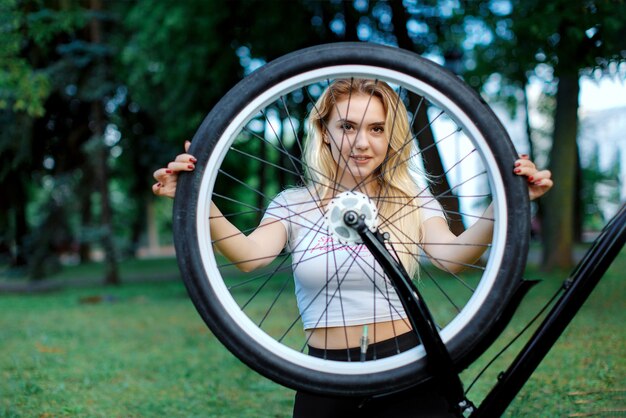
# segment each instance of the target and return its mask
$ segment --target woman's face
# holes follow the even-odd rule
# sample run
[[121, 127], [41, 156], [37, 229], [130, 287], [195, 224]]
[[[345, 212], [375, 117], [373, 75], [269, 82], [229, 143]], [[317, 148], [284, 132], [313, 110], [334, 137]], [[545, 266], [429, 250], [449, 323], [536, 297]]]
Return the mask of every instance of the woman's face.
[[326, 143], [330, 144], [333, 157], [338, 167], [338, 181], [343, 187], [351, 189], [359, 185], [361, 190], [368, 191], [362, 186], [369, 183], [368, 179], [383, 162], [386, 157], [389, 141], [385, 126], [386, 115], [381, 100], [375, 96], [357, 94], [337, 102], [330, 115], [327, 125], [327, 131], [323, 138]]

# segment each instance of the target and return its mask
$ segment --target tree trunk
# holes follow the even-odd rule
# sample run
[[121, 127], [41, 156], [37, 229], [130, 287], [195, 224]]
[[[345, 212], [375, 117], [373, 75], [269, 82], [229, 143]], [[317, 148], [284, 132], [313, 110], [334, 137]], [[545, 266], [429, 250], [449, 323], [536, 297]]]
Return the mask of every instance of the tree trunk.
[[[93, 131], [97, 141], [96, 152], [96, 177], [101, 198], [101, 215], [102, 243], [105, 255], [105, 276], [104, 283], [108, 285], [119, 285], [120, 281], [113, 237], [112, 216], [109, 193], [107, 159], [108, 155], [107, 148], [104, 142], [104, 136], [105, 116], [102, 100], [97, 100], [92, 103], [92, 112], [91, 116], [94, 127]], [[90, 33], [92, 42], [98, 44], [102, 42], [102, 34], [100, 22], [98, 16], [94, 16], [90, 23]], [[90, 5], [92, 11], [97, 12], [102, 10], [102, 5], [101, 0], [91, 0]]]
[[577, 118], [579, 87], [579, 81], [576, 72], [560, 74], [559, 79], [554, 126], [553, 144], [550, 154], [550, 163], [549, 167], [555, 180], [554, 188], [544, 196], [543, 238], [544, 242], [543, 253], [543, 268], [548, 270], [556, 268], [569, 269], [573, 266], [572, 252], [574, 233], [574, 210], [578, 147], [577, 146]]
[[573, 220], [573, 229], [574, 233], [573, 238], [573, 243], [579, 243], [583, 241], [583, 224], [584, 214], [583, 205], [584, 205], [582, 189], [583, 185], [583, 178], [580, 157], [578, 151], [576, 154], [576, 168], [574, 188], [575, 192], [573, 206], [574, 211]]
[[390, 5], [392, 13], [392, 17], [393, 31], [397, 41], [398, 45], [400, 48], [419, 53], [424, 51], [415, 51], [415, 46], [408, 33], [407, 24], [409, 17], [404, 5], [399, 1], [391, 1]]
[[104, 115], [102, 103], [98, 102], [94, 102], [92, 116], [95, 127], [95, 135], [98, 142], [96, 150], [96, 175], [101, 207], [101, 217], [102, 243], [105, 256], [105, 274], [104, 283], [108, 285], [119, 285], [120, 281], [113, 237], [112, 214], [109, 192], [107, 158], [108, 153], [104, 141]]
[[[265, 197], [267, 192], [267, 174], [268, 164], [262, 163], [268, 160], [269, 154], [267, 148], [266, 139], [258, 140], [259, 146], [259, 158], [263, 161], [258, 164], [258, 169], [257, 173], [258, 179], [258, 185], [256, 197], [256, 206], [258, 209], [256, 222], [259, 224], [262, 218], [263, 210], [267, 204]], [[266, 132], [265, 138], [270, 138]]]
[[[460, 206], [458, 198], [451, 190], [438, 149], [434, 143], [434, 137], [427, 114], [427, 107], [425, 102], [418, 105], [421, 98], [411, 93], [409, 106], [411, 111], [417, 111], [415, 118], [415, 132], [420, 132], [416, 139], [418, 143], [425, 169], [431, 175], [438, 181], [429, 184], [430, 192], [435, 196], [442, 195], [446, 197], [439, 201], [447, 215], [451, 231], [457, 236], [465, 230], [460, 213]], [[408, 34], [407, 26], [408, 14], [401, 2], [391, 1], [390, 5], [392, 10], [392, 21], [399, 48], [415, 51], [414, 45]]]
[[[93, 175], [92, 170], [89, 164], [85, 162], [83, 170], [83, 176], [80, 185], [80, 198], [81, 206], [80, 210], [81, 214], [81, 228], [84, 229], [93, 228], [91, 193], [93, 185]], [[85, 264], [91, 261], [91, 240], [90, 235], [82, 234], [80, 238], [79, 247], [79, 256], [81, 264]]]
[[129, 251], [129, 256], [135, 258], [138, 256], [138, 251], [141, 245], [141, 240], [145, 230], [146, 230], [147, 218], [141, 215], [148, 211], [148, 198], [140, 190], [132, 194], [137, 198], [137, 214], [132, 221], [131, 226], [131, 241], [132, 247]]
[[[27, 183], [23, 179], [19, 179], [18, 187], [15, 188], [13, 197], [14, 201], [14, 214], [15, 226], [14, 230], [15, 236], [15, 254], [12, 262], [12, 266], [17, 267], [22, 267], [28, 265], [28, 257], [26, 253], [26, 247], [25, 240], [29, 232], [26, 215], [26, 211], [27, 197], [25, 188]], [[24, 171], [25, 174], [28, 171]]]
[[152, 255], [158, 254], [160, 247], [160, 243], [158, 231], [157, 219], [154, 200], [149, 200], [146, 206], [146, 213], [148, 236], [148, 253]]
[[[524, 78], [522, 91], [523, 93], [524, 121], [528, 144], [528, 155], [532, 161], [537, 162], [536, 156], [537, 157], [533, 140], [532, 129], [530, 121], [530, 106], [527, 89], [528, 85], [528, 79]], [[531, 222], [531, 238], [534, 239], [541, 236], [543, 221], [543, 201], [540, 199], [535, 201], [536, 209], [534, 216], [534, 222]]]
[[455, 235], [459, 235], [465, 230], [460, 211], [460, 206], [458, 197], [452, 192], [451, 187], [447, 179], [446, 173], [432, 132], [428, 118], [426, 104], [422, 103], [417, 112], [415, 125], [417, 126], [416, 131], [420, 133], [416, 136], [426, 172], [433, 176], [434, 181], [430, 182], [429, 187], [432, 194], [436, 197], [441, 196], [438, 200], [445, 212], [449, 225], [450, 229]]
[[535, 149], [532, 137], [532, 128], [530, 122], [530, 110], [527, 89], [527, 79], [524, 83], [524, 88], [522, 89], [523, 95], [523, 104], [525, 116], [524, 117], [525, 128], [527, 137], [528, 145], [528, 155], [532, 161], [536, 161]]
[[[5, 197], [13, 208], [14, 222], [14, 251], [11, 263], [13, 267], [23, 267], [30, 264], [29, 256], [28, 237], [31, 232], [28, 224], [27, 215], [27, 206], [29, 201], [28, 190], [32, 169], [32, 162], [25, 163], [22, 159], [18, 167], [15, 168], [16, 177], [12, 177], [7, 183], [8, 188], [3, 191], [7, 196]], [[24, 114], [17, 114], [17, 126], [21, 133], [21, 138], [29, 143], [28, 147], [32, 149], [35, 140], [33, 129], [33, 119]]]
[[344, 40], [354, 42], [358, 41], [357, 26], [358, 22], [356, 16], [356, 11], [351, 3], [343, 1], [342, 6], [343, 4], [343, 10], [345, 26]]

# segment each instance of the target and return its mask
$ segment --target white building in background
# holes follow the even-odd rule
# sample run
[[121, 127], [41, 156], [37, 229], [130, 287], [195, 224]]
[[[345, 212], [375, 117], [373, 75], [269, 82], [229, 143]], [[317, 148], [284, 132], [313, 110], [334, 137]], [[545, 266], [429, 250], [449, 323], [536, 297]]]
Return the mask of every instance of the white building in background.
[[[622, 107], [580, 112], [579, 118], [579, 132], [578, 141], [582, 162], [586, 156], [591, 155], [597, 147], [599, 158], [600, 169], [610, 169], [619, 158], [620, 171], [618, 185], [621, 204], [626, 202], [626, 106]], [[621, 205], [608, 203], [602, 207], [604, 218], [607, 219], [617, 211]], [[597, 191], [601, 196], [608, 198], [613, 191], [605, 187], [600, 187]]]

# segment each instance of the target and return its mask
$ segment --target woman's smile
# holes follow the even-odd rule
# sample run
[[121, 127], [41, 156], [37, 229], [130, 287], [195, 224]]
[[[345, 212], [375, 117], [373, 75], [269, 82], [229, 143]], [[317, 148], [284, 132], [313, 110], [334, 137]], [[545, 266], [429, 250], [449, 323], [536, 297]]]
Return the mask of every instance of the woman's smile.
[[350, 158], [357, 164], [364, 164], [369, 163], [369, 161], [373, 158], [367, 155], [351, 155]]

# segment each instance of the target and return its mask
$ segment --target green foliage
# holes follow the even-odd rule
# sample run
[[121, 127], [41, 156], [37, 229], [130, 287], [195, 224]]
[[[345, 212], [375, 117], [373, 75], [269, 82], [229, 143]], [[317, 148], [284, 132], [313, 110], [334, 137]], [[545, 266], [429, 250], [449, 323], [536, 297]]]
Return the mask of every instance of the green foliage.
[[[556, 94], [554, 82], [555, 72], [568, 72], [588, 74], [598, 70], [605, 72], [616, 71], [612, 63], [626, 60], [626, 30], [618, 17], [626, 14], [626, 4], [623, 0], [613, 1], [594, 1], [575, 3], [566, 0], [548, 1], [533, 0], [529, 1], [514, 1], [508, 2], [480, 2], [468, 1], [462, 2], [466, 35], [465, 45], [471, 47], [466, 56], [467, 69], [464, 73], [465, 80], [475, 88], [482, 89], [487, 82], [496, 80], [498, 88], [490, 92], [493, 97], [507, 104], [511, 114], [515, 115], [521, 101], [522, 91], [526, 87], [530, 78], [534, 77], [545, 83], [545, 93]], [[472, 42], [472, 29], [475, 25], [487, 33]]]
[[17, 111], [27, 111], [32, 115], [40, 115], [43, 111], [42, 100], [47, 96], [49, 88], [45, 75], [35, 72], [25, 59], [19, 56], [23, 39], [21, 35], [23, 15], [15, 9], [17, 2], [13, 2], [4, 2], [0, 8], [0, 110], [11, 109]]
[[[592, 1], [573, 6], [568, 2], [513, 1], [451, 2], [426, 1], [382, 2], [353, 2], [221, 0], [101, 2], [103, 10], [89, 10], [100, 2], [36, 0], [4, 0], [0, 7], [0, 183], [7, 196], [0, 218], [0, 247], [21, 248], [26, 238], [35, 246], [45, 244], [41, 236], [65, 235], [84, 244], [94, 243], [104, 230], [96, 219], [101, 214], [94, 181], [99, 175], [100, 151], [104, 149], [113, 205], [114, 234], [124, 253], [131, 253], [144, 239], [146, 205], [150, 198], [151, 173], [181, 151], [183, 140], [190, 139], [207, 113], [238, 79], [279, 55], [310, 45], [343, 40], [359, 40], [397, 45], [422, 53], [448, 66], [478, 88], [496, 71], [502, 80], [498, 94], [508, 100], [513, 110], [519, 100], [519, 89], [531, 74], [552, 76], [552, 66], [564, 61], [556, 54], [564, 40], [574, 40], [586, 53], [572, 68], [612, 68], [609, 62], [623, 59], [623, 26], [620, 19], [624, 1]], [[56, 200], [64, 207], [69, 230], [52, 232], [39, 230]], [[69, 200], [46, 188], [45, 183], [70, 187]], [[248, 167], [239, 167], [241, 178], [259, 182]], [[274, 193], [271, 173], [267, 175], [268, 194]], [[100, 29], [98, 39], [93, 38], [94, 21]], [[103, 106], [104, 113], [96, 119], [94, 109]], [[249, 202], [255, 202], [255, 196], [242, 190]], [[26, 213], [25, 227], [16, 220]], [[98, 133], [101, 123], [105, 131], [104, 140]]]
[[[137, 2], [127, 11], [122, 27], [126, 32], [125, 44], [120, 53], [120, 72], [134, 102], [154, 118], [161, 141], [175, 142], [179, 147], [185, 139], [190, 139], [204, 117], [227, 90], [243, 77], [250, 59], [256, 59], [259, 64], [298, 48], [322, 41], [315, 30], [310, 30], [311, 11], [297, 2], [263, 2], [247, 1], [229, 2], [223, 1], [209, 2], [198, 0], [183, 2], [168, 0], [156, 3], [147, 0]], [[276, 36], [287, 32], [290, 36]]]
[[50, 42], [59, 35], [69, 33], [82, 25], [84, 21], [82, 12], [69, 2], [69, 10], [54, 10], [45, 6], [43, 1], [34, 1], [27, 5], [15, 0], [4, 0], [0, 6], [0, 110], [7, 109], [17, 112], [24, 112], [31, 116], [42, 116], [44, 112], [44, 102], [52, 90], [51, 81], [44, 63], [45, 56], [50, 54], [48, 50]]
[[[463, 2], [469, 21], [476, 20], [489, 35], [476, 42], [469, 60], [473, 68], [466, 75], [467, 82], [481, 89], [493, 74], [497, 74], [498, 83], [494, 95], [509, 102], [511, 109], [517, 109], [520, 103], [527, 105], [525, 90], [529, 79], [533, 77], [543, 82], [556, 85], [556, 103], [552, 116], [553, 128], [549, 167], [556, 182], [551, 192], [543, 198], [542, 229], [545, 246], [544, 258], [545, 268], [571, 265], [573, 235], [571, 231], [578, 229], [572, 209], [576, 206], [573, 180], [580, 169], [577, 165], [577, 113], [579, 89], [579, 77], [586, 73], [615, 71], [619, 67], [614, 64], [626, 61], [626, 39], [624, 26], [617, 23], [618, 17], [626, 15], [626, 1], [600, 1], [572, 2], [567, 0], [545, 1], [533, 0], [504, 2]], [[528, 138], [532, 148], [530, 125], [527, 120]]]
[[497, 77], [499, 89], [493, 92], [493, 96], [505, 102], [513, 116], [519, 107], [521, 93], [532, 76], [544, 82], [548, 93], [553, 95], [555, 87], [548, 84], [554, 81], [555, 72], [591, 73], [598, 68], [603, 73], [615, 68], [610, 64], [626, 60], [626, 30], [618, 17], [626, 14], [626, 4], [623, 0], [611, 1], [571, 2], [566, 0], [548, 1], [527, 1], [497, 2], [464, 2], [466, 29], [471, 40], [471, 22], [489, 33], [474, 43], [466, 58], [468, 69], [464, 74], [466, 82], [480, 90], [493, 76]]
[[609, 70], [611, 62], [626, 60], [626, 30], [619, 17], [626, 15], [626, 3], [622, 1], [601, 1], [573, 2], [566, 0], [547, 1], [533, 0], [529, 1], [511, 1], [507, 8], [506, 2], [464, 2], [467, 20], [477, 19], [483, 29], [490, 34], [474, 45], [469, 55], [471, 69], [467, 73], [468, 82], [477, 87], [482, 86], [491, 74], [498, 73], [507, 81], [518, 88], [523, 88], [532, 74], [545, 81], [552, 81], [553, 71], [578, 74], [581, 70], [590, 71], [594, 69]]
[[[106, 13], [92, 13], [83, 9], [79, 1], [52, 2], [48, 1], [4, 2], [6, 23], [2, 27], [8, 36], [1, 38], [6, 45], [0, 71], [0, 89], [4, 106], [2, 117], [6, 122], [0, 135], [0, 148], [3, 162], [7, 160], [0, 172], [0, 181], [7, 192], [7, 219], [16, 218], [16, 222], [4, 221], [3, 243], [14, 241], [17, 257], [29, 251], [32, 256], [27, 258], [34, 277], [38, 277], [48, 270], [46, 259], [55, 264], [58, 251], [79, 236], [76, 219], [81, 217], [81, 205], [69, 204], [80, 202], [88, 207], [93, 186], [97, 164], [92, 164], [101, 147], [84, 148], [103, 119], [93, 116], [93, 103], [104, 102], [116, 83], [111, 79], [107, 64], [114, 49], [100, 39], [96, 40], [95, 20], [106, 20]], [[40, 212], [28, 201], [47, 198]], [[75, 188], [68, 192], [73, 198], [68, 200], [66, 190], [69, 184]], [[84, 180], [67, 182], [65, 178], [80, 177]], [[92, 31], [85, 31], [89, 24]], [[45, 188], [52, 185], [52, 190]]]
[[125, 81], [132, 94], [132, 99], [159, 121], [159, 135], [162, 141], [175, 141], [178, 145], [190, 137], [212, 105], [242, 73], [237, 59], [228, 43], [228, 36], [219, 29], [228, 21], [230, 8], [216, 2], [189, 2], [167, 1], [155, 3], [151, 1], [139, 1], [129, 10], [123, 22], [129, 36], [127, 43], [121, 51], [121, 67]]

